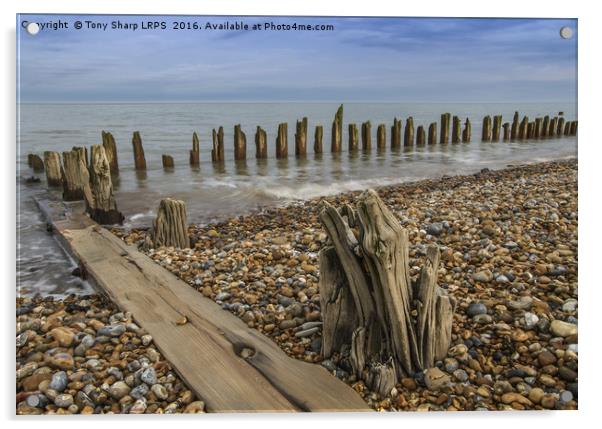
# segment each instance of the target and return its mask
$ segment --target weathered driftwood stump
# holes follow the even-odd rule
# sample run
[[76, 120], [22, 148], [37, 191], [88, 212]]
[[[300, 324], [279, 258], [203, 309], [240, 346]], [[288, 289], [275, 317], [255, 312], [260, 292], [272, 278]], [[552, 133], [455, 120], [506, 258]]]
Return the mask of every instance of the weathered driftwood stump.
[[303, 119], [296, 122], [295, 145], [295, 155], [298, 157], [305, 157], [307, 153], [307, 137], [308, 121], [307, 117], [303, 117]]
[[510, 140], [511, 136], [510, 129], [510, 123], [507, 122], [503, 124], [503, 140], [506, 141]]
[[371, 121], [367, 121], [362, 123], [361, 129], [362, 145], [362, 150], [367, 152], [371, 150], [372, 146], [371, 131]]
[[391, 127], [391, 149], [396, 149], [400, 148], [401, 142], [401, 126], [402, 124], [400, 119], [394, 118], [394, 121], [392, 126]]
[[463, 143], [469, 143], [471, 140], [472, 130], [471, 123], [468, 117], [466, 119], [462, 133], [462, 139]]
[[459, 117], [454, 115], [452, 119], [452, 143], [460, 143], [461, 141], [461, 121]]
[[109, 163], [110, 169], [112, 174], [118, 174], [119, 172], [117, 151], [116, 144], [113, 134], [109, 132], [102, 131], [101, 135], [102, 139], [102, 144]]
[[44, 151], [44, 167], [46, 174], [47, 184], [50, 186], [62, 186], [61, 164], [59, 152], [52, 151]]
[[192, 148], [189, 153], [189, 162], [191, 166], [199, 166], [200, 164], [200, 145], [198, 136], [196, 132], [193, 132], [192, 139]]
[[413, 146], [414, 142], [414, 128], [413, 117], [411, 116], [407, 118], [405, 127], [404, 132], [404, 145], [405, 147], [409, 147]]
[[352, 123], [348, 125], [348, 131], [349, 137], [348, 144], [348, 148], [350, 152], [357, 151], [359, 148], [359, 135], [356, 123]]
[[213, 163], [220, 163], [224, 162], [225, 158], [224, 149], [224, 134], [223, 127], [220, 126], [217, 132], [214, 128], [212, 131], [212, 149], [211, 154]]
[[368, 386], [384, 395], [389, 393], [400, 377], [434, 366], [435, 362], [446, 356], [450, 343], [455, 300], [436, 284], [439, 264], [439, 250], [435, 245], [428, 248], [425, 261], [418, 278], [412, 282], [409, 273], [408, 234], [372, 189], [359, 196], [356, 210], [347, 205], [338, 210], [324, 201], [319, 216], [330, 240], [329, 245], [320, 251], [320, 285], [322, 318], [323, 322], [322, 353], [326, 359], [335, 351], [347, 356], [358, 378], [365, 380]]
[[242, 160], [246, 160], [246, 134], [242, 131], [240, 123], [234, 126], [234, 156], [235, 160], [241, 161]]
[[35, 172], [40, 172], [44, 171], [44, 163], [42, 159], [36, 154], [30, 154], [30, 159], [31, 167], [34, 171]]
[[416, 144], [417, 146], [421, 146], [425, 145], [426, 139], [426, 134], [423, 126], [421, 125], [417, 127], [416, 134]]
[[133, 134], [132, 141], [134, 155], [135, 165], [135, 170], [146, 170], [146, 161], [143, 147], [141, 137], [139, 131], [135, 131]]
[[104, 149], [102, 145], [93, 145], [91, 148], [90, 177], [90, 187], [84, 188], [84, 197], [86, 204], [86, 210], [92, 219], [101, 224], [121, 224], [124, 218], [121, 212], [118, 211], [114, 196], [109, 164]]
[[76, 201], [83, 200], [86, 192], [90, 192], [90, 178], [86, 160], [86, 150], [82, 147], [75, 147], [70, 151], [63, 152], [63, 169], [62, 173], [63, 177], [63, 199], [66, 201]]
[[342, 137], [343, 115], [343, 105], [341, 104], [337, 110], [332, 124], [331, 143], [331, 152], [341, 152], [342, 146]]
[[436, 122], [432, 122], [429, 126], [428, 133], [428, 145], [432, 145], [437, 143], [437, 124]]
[[323, 126], [318, 124], [315, 128], [314, 139], [314, 153], [319, 154], [323, 153]]
[[518, 136], [519, 132], [519, 115], [518, 111], [515, 111], [511, 127], [511, 132], [510, 136], [511, 140], [515, 140]]
[[377, 150], [382, 151], [386, 149], [386, 128], [385, 124], [379, 124], [377, 128]]
[[450, 121], [451, 115], [450, 113], [445, 113], [441, 115], [441, 121], [440, 140], [440, 144], [448, 144], [449, 142]]
[[180, 248], [182, 249], [190, 247], [185, 202], [169, 198], [161, 200], [153, 226], [151, 233], [151, 240], [155, 248], [163, 246]]
[[267, 135], [266, 131], [259, 126], [257, 126], [255, 137], [256, 153], [256, 159], [265, 159], [268, 157], [267, 146]]
[[502, 115], [495, 115], [493, 118], [492, 140], [496, 142], [500, 140], [501, 132], [502, 119]]
[[491, 141], [492, 135], [492, 123], [491, 116], [488, 115], [483, 118], [482, 135], [482, 141]]
[[169, 155], [163, 154], [162, 157], [162, 164], [164, 169], [173, 169], [174, 167], [174, 161], [173, 157]]
[[276, 159], [284, 159], [288, 157], [288, 123], [279, 123], [276, 140]]

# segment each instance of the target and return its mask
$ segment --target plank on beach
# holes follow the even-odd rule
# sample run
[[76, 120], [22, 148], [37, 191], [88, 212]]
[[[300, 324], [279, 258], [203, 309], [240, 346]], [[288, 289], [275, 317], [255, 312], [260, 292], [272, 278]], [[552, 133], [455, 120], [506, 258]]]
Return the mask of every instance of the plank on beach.
[[[206, 404], [209, 411], [219, 412], [296, 411], [370, 411], [369, 407], [354, 390], [330, 374], [323, 367], [290, 358], [272, 341], [192, 288], [133, 247], [128, 245], [84, 215], [73, 214], [57, 205], [42, 201], [38, 204], [43, 212], [55, 220], [49, 221], [66, 248], [83, 267], [88, 277], [124, 311], [130, 311], [138, 323], [152, 335], [156, 345], [188, 385]], [[178, 324], [185, 317], [188, 323]]]

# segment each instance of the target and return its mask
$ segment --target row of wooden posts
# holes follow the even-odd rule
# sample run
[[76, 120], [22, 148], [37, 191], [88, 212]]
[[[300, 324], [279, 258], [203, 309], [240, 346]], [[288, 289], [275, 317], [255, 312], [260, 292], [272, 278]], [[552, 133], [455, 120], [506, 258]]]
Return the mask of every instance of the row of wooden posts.
[[[577, 135], [577, 121], [565, 121], [562, 111], [555, 117], [548, 116], [535, 118], [532, 122], [527, 115], [520, 118], [519, 112], [515, 112], [512, 122], [502, 122], [502, 115], [485, 116], [483, 120], [482, 133], [482, 141], [490, 142], [545, 138]], [[437, 121], [430, 123], [427, 130], [420, 124], [415, 130], [413, 117], [407, 117], [403, 131], [403, 147], [450, 143], [450, 130], [452, 143], [469, 143], [472, 138], [472, 125], [470, 119], [466, 118], [463, 124], [460, 118], [444, 112], [441, 116], [439, 133]], [[361, 124], [361, 131], [355, 123], [348, 124], [348, 148], [350, 152], [360, 150], [367, 151], [372, 150], [372, 125], [369, 120]], [[308, 142], [308, 119], [305, 117], [296, 123], [295, 137], [295, 157], [306, 157]], [[342, 152], [343, 118], [343, 104], [336, 112], [332, 125], [331, 142], [331, 153]], [[111, 133], [102, 131], [102, 145], [106, 154], [112, 174], [117, 174], [119, 169], [115, 139]], [[225, 158], [223, 126], [212, 130], [212, 143], [211, 158], [213, 163], [223, 163]], [[280, 123], [277, 130], [275, 154], [277, 159], [284, 159], [288, 157], [288, 123]], [[246, 135], [239, 124], [234, 126], [234, 158], [238, 161], [247, 159], [247, 140]], [[147, 165], [140, 131], [133, 132], [132, 143], [136, 170], [146, 170]], [[258, 125], [255, 135], [256, 159], [268, 159], [267, 132]], [[43, 171], [46, 164], [60, 158], [58, 152], [46, 152], [44, 162], [37, 154], [28, 154], [29, 165], [36, 171]], [[402, 145], [402, 120], [395, 117], [390, 130], [390, 145], [392, 149], [399, 149]], [[194, 132], [192, 138], [192, 148], [189, 153], [189, 163], [193, 166], [200, 165], [200, 147], [198, 135]], [[376, 135], [376, 144], [379, 151], [387, 148], [386, 124], [378, 124]], [[316, 125], [314, 135], [314, 153], [319, 154], [323, 153], [323, 125]], [[162, 154], [162, 166], [167, 169], [175, 167], [172, 155]], [[57, 173], [46, 168], [49, 185], [56, 184]]]

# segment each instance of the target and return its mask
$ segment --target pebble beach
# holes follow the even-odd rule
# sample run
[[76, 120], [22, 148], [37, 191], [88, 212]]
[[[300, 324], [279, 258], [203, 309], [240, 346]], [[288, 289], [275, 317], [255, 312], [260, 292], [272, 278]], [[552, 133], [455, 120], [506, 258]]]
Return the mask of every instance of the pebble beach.
[[[438, 244], [442, 260], [437, 281], [458, 301], [448, 356], [427, 371], [405, 375], [385, 398], [371, 391], [351, 373], [348, 356], [320, 357], [321, 325], [318, 252], [328, 240], [318, 220], [319, 198], [296, 202], [215, 223], [189, 226], [191, 249], [160, 248], [144, 249], [146, 230], [112, 229], [114, 233], [140, 250], [204, 295], [272, 339], [291, 357], [324, 366], [331, 374], [352, 386], [375, 411], [574, 409], [578, 408], [577, 161], [573, 159], [481, 171], [477, 174], [437, 178], [375, 189], [409, 234], [411, 276], [417, 276], [428, 245]], [[204, 403], [187, 389], [130, 314], [121, 313], [100, 296], [70, 297], [62, 299], [20, 298], [17, 303], [17, 412], [23, 414], [60, 413], [147, 413], [204, 412]], [[360, 192], [353, 192], [325, 197], [332, 205], [353, 204]]]

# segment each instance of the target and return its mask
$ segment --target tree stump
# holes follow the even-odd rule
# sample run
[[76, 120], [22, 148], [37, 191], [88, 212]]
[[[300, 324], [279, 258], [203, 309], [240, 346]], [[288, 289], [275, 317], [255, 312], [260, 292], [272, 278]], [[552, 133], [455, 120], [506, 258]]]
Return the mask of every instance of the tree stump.
[[541, 132], [540, 137], [542, 138], [546, 138], [548, 134], [549, 127], [549, 123], [550, 119], [548, 115], [545, 115], [543, 119]]
[[341, 104], [337, 110], [333, 122], [332, 126], [331, 143], [331, 152], [335, 153], [337, 152], [341, 152], [342, 146], [342, 137], [343, 115], [343, 105]]
[[288, 156], [288, 123], [281, 123], [278, 125], [278, 129], [276, 141], [276, 159], [286, 159]]
[[377, 128], [377, 150], [382, 151], [386, 149], [386, 129], [385, 124], [379, 124]]
[[174, 162], [173, 157], [169, 155], [163, 154], [162, 157], [162, 164], [164, 169], [173, 169], [174, 167]]
[[46, 173], [46, 177], [48, 186], [62, 186], [62, 182], [61, 165], [60, 156], [58, 152], [50, 151], [44, 151], [44, 168]]
[[323, 152], [323, 126], [318, 124], [315, 128], [314, 139], [314, 153], [318, 154], [322, 154]]
[[192, 148], [189, 153], [189, 162], [191, 166], [199, 166], [200, 164], [200, 145], [198, 136], [196, 132], [193, 132], [192, 139]]
[[404, 132], [404, 145], [405, 147], [409, 147], [413, 146], [414, 142], [414, 128], [413, 117], [411, 116], [407, 118], [405, 127]]
[[469, 119], [470, 118], [466, 118], [463, 131], [462, 134], [462, 139], [463, 143], [469, 143], [471, 140], [471, 136], [472, 132], [471, 123]]
[[212, 150], [211, 154], [213, 163], [223, 163], [225, 159], [224, 148], [224, 134], [223, 127], [219, 126], [218, 132], [214, 128], [212, 131]]
[[510, 140], [511, 136], [510, 129], [510, 123], [507, 122], [503, 124], [503, 140], [506, 141]]
[[492, 125], [491, 116], [488, 115], [483, 118], [482, 135], [482, 141], [486, 142], [491, 141], [492, 135]]
[[30, 154], [30, 158], [31, 166], [34, 172], [43, 172], [44, 170], [44, 163], [42, 159], [36, 154]]
[[391, 127], [391, 149], [396, 149], [400, 148], [401, 144], [401, 121], [394, 117], [394, 121], [392, 126]]
[[116, 144], [113, 134], [109, 132], [102, 131], [101, 134], [102, 140], [102, 144], [110, 166], [111, 173], [115, 175], [119, 173], [118, 160]]
[[372, 146], [371, 143], [372, 142], [371, 137], [371, 121], [367, 121], [362, 123], [361, 127], [362, 147], [362, 151], [368, 152], [371, 151]]
[[450, 121], [451, 115], [450, 113], [445, 113], [441, 115], [441, 121], [440, 140], [440, 144], [448, 144], [449, 142]]
[[152, 236], [151, 240], [155, 248], [163, 246], [183, 249], [191, 247], [189, 241], [186, 209], [185, 202], [169, 198], [161, 200], [156, 217], [153, 223]]
[[86, 192], [90, 192], [90, 177], [86, 161], [86, 153], [83, 147], [75, 147], [70, 151], [63, 152], [63, 169], [62, 173], [63, 177], [63, 200], [68, 201], [76, 201], [83, 200]]
[[146, 170], [146, 161], [143, 147], [141, 137], [139, 131], [135, 131], [133, 134], [132, 141], [134, 155], [135, 165], [135, 170]]
[[518, 111], [515, 111], [511, 127], [511, 132], [510, 136], [511, 140], [513, 140], [517, 139], [519, 131], [519, 120], [520, 120]]
[[241, 161], [242, 160], [246, 160], [246, 137], [245, 133], [241, 129], [241, 125], [237, 124], [234, 128], [234, 156], [235, 160]]
[[267, 135], [266, 131], [259, 126], [257, 126], [255, 137], [256, 153], [256, 159], [267, 159], [268, 155], [267, 146]]
[[84, 197], [86, 204], [86, 210], [91, 218], [100, 224], [122, 224], [124, 218], [121, 212], [117, 211], [117, 206], [113, 194], [113, 189], [109, 164], [104, 149], [102, 145], [92, 145], [91, 150], [90, 175], [90, 188], [84, 188]]
[[307, 136], [308, 122], [307, 117], [303, 117], [302, 121], [296, 121], [295, 146], [295, 155], [298, 157], [305, 157], [307, 153]]
[[501, 132], [502, 119], [502, 115], [495, 115], [493, 118], [492, 140], [496, 142], [500, 140]]
[[433, 145], [437, 143], [437, 124], [436, 122], [432, 122], [429, 126], [428, 133], [428, 143], [429, 145]]
[[416, 134], [416, 145], [419, 146], [424, 146], [426, 141], [426, 134], [423, 126], [421, 125], [417, 127]]
[[459, 117], [454, 115], [452, 119], [452, 143], [460, 143], [461, 141], [461, 122]]
[[349, 152], [353, 152], [358, 150], [359, 148], [359, 136], [357, 126], [355, 123], [352, 123], [348, 125], [348, 134], [349, 134], [348, 138], [349, 138], [348, 142], [349, 146], [348, 145]]
[[436, 361], [446, 356], [450, 343], [455, 300], [436, 284], [439, 264], [439, 249], [435, 246], [430, 246], [418, 278], [413, 282], [410, 277], [408, 233], [372, 189], [360, 195], [356, 210], [347, 205], [338, 210], [326, 202], [322, 203], [319, 217], [329, 238], [329, 244], [320, 251], [320, 284], [322, 318], [323, 322], [322, 351], [324, 358], [329, 358], [333, 352], [340, 352], [348, 360], [357, 377], [382, 395], [388, 394], [401, 376], [409, 376], [420, 370], [433, 367]]

